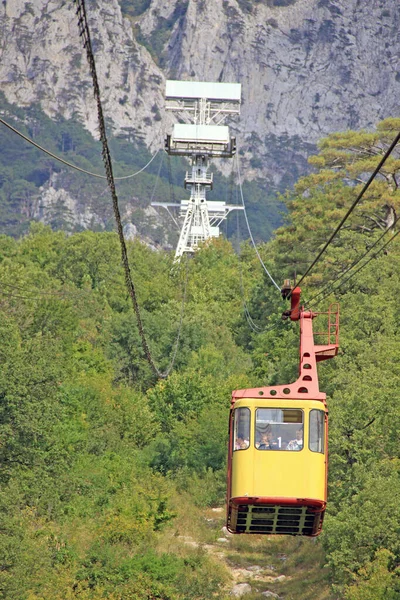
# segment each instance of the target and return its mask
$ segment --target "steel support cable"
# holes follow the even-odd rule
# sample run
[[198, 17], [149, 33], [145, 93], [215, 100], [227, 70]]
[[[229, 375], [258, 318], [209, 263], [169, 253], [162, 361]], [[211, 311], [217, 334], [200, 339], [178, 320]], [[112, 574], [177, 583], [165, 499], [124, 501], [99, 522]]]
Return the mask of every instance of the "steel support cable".
[[[172, 361], [165, 372], [160, 372], [153, 359], [145, 334], [140, 310], [137, 299], [136, 292], [131, 273], [121, 219], [117, 194], [115, 187], [115, 180], [113, 174], [112, 163], [107, 138], [105, 124], [100, 95], [100, 91], [91, 41], [84, 0], [73, 0], [77, 5], [78, 24], [80, 35], [83, 39], [83, 43], [86, 53], [92, 77], [94, 94], [97, 106], [97, 111], [100, 135], [100, 140], [102, 144], [102, 155], [108, 184], [112, 197], [114, 213], [121, 250], [121, 254], [125, 277], [125, 281], [129, 295], [130, 296], [136, 317], [138, 329], [144, 353], [147, 360], [154, 374], [159, 378], [166, 378], [169, 374], [173, 367], [174, 362]], [[179, 330], [177, 338], [179, 343], [180, 332]], [[176, 351], [172, 358], [176, 357]], [[182, 316], [180, 326], [183, 320]]]
[[[245, 293], [243, 279], [243, 272], [240, 259], [241, 256], [240, 241], [239, 211], [236, 211], [236, 236], [238, 247], [238, 262], [240, 281], [240, 285], [242, 300], [243, 312], [249, 327], [256, 333], [261, 333], [261, 329], [253, 320], [250, 314], [247, 303], [245, 299]], [[233, 167], [232, 165], [231, 179], [233, 182]], [[237, 187], [236, 189], [236, 202], [238, 203]]]
[[[33, 140], [15, 128], [4, 120], [5, 119], [0, 118], [0, 122], [23, 139], [31, 144], [35, 147], [48, 155], [54, 159], [78, 171], [91, 176], [102, 179], [107, 179], [107, 176], [102, 175], [94, 173], [79, 167], [65, 160], [51, 152], [42, 146], [38, 144]], [[115, 177], [114, 180], [125, 180], [136, 176], [142, 172], [151, 164], [161, 150], [157, 150], [155, 154], [150, 159], [147, 164], [138, 171], [129, 175], [121, 177]]]
[[16, 285], [10, 284], [0, 279], [0, 286], [4, 286], [8, 288], [21, 291], [28, 293], [33, 293], [38, 294], [42, 296], [49, 296], [61, 298], [68, 297], [78, 298], [87, 295], [87, 292], [83, 291], [69, 291], [65, 290], [51, 291], [47, 291], [36, 289], [30, 288], [23, 286]]
[[164, 153], [162, 153], [162, 157], [160, 162], [156, 178], [153, 188], [153, 189], [150, 201], [150, 207], [152, 203], [153, 202], [157, 187], [159, 182], [161, 170], [163, 165], [164, 159]]
[[257, 323], [255, 323], [249, 311], [248, 305], [245, 299], [244, 294], [244, 289], [242, 275], [242, 271], [240, 263], [240, 257], [239, 260], [240, 284], [241, 289], [243, 310], [247, 323], [249, 327], [253, 332], [257, 334], [266, 333], [276, 328], [280, 323], [280, 321], [276, 323], [269, 326], [264, 327], [260, 327]]
[[172, 173], [172, 168], [170, 155], [169, 154], [167, 155], [168, 161], [168, 174], [170, 193], [170, 200], [172, 200], [172, 202], [176, 203], [176, 200], [174, 187]]
[[41, 297], [35, 296], [23, 296], [18, 294], [14, 294], [10, 292], [6, 292], [0, 289], [0, 295], [3, 296], [11, 298], [15, 298], [27, 300], [34, 300], [38, 301], [43, 299], [42, 295]]
[[168, 376], [172, 369], [174, 365], [179, 347], [180, 339], [182, 331], [185, 308], [187, 294], [189, 271], [189, 258], [190, 257], [186, 256], [185, 263], [185, 276], [182, 295], [180, 317], [174, 347], [171, 355], [170, 364], [166, 372], [166, 376]]
[[308, 304], [312, 302], [327, 290], [328, 290], [351, 270], [359, 264], [376, 246], [389, 231], [394, 228], [398, 221], [400, 221], [400, 215], [394, 222], [391, 228], [385, 230], [366, 252], [358, 258], [334, 280], [329, 282], [316, 294], [308, 301]]
[[[368, 260], [364, 263], [346, 279], [333, 289], [329, 290], [323, 297], [314, 304], [317, 304], [321, 302], [333, 292], [340, 288], [357, 274], [375, 258], [377, 258], [380, 252], [382, 252], [387, 246], [393, 242], [396, 237], [400, 234], [400, 230], [399, 230], [382, 246], [378, 250], [372, 254]], [[315, 298], [315, 297], [305, 304], [309, 305]]]
[[[11, 286], [3, 282], [0, 282], [0, 295], [15, 298], [27, 300], [32, 300], [39, 301], [44, 299], [44, 296], [50, 295], [54, 297], [55, 296], [65, 301], [64, 293], [60, 292], [59, 294], [55, 293], [48, 292], [15, 286]], [[34, 293], [40, 295], [31, 295], [27, 296], [10, 292], [5, 291], [1, 289], [2, 286], [11, 287], [11, 289], [28, 293]], [[74, 297], [79, 297], [85, 293], [75, 294], [71, 292], [70, 295]]]
[[246, 320], [250, 328], [256, 333], [261, 333], [265, 331], [265, 329], [256, 324], [251, 316], [247, 303], [245, 299], [243, 280], [243, 276], [241, 267], [240, 262], [240, 256], [239, 259], [240, 281], [241, 288], [243, 309]]
[[259, 334], [264, 332], [265, 330], [259, 327], [253, 320], [249, 312], [246, 302], [244, 300], [243, 304], [245, 317], [248, 324], [254, 333]]
[[240, 238], [239, 215], [239, 211], [236, 211], [237, 215], [236, 221], [237, 229], [237, 233], [236, 233], [238, 245], [238, 260], [240, 287], [241, 291], [243, 311], [247, 322], [250, 328], [256, 333], [260, 333], [264, 330], [259, 325], [255, 323], [250, 314], [247, 303], [245, 299], [245, 293], [243, 279], [243, 273], [240, 259], [241, 255], [240, 246]]
[[238, 152], [236, 155], [237, 172], [238, 176], [238, 180], [243, 210], [247, 227], [251, 241], [256, 253], [261, 265], [271, 281], [278, 291], [280, 291], [280, 288], [270, 273], [263, 261], [260, 255], [250, 228], [249, 222], [245, 205], [242, 187], [240, 170], [239, 163]]
[[364, 185], [361, 191], [338, 225], [314, 260], [304, 274], [297, 283], [297, 286], [299, 286], [315, 265], [324, 253], [348, 218], [363, 197], [366, 192], [384, 164], [389, 157], [400, 140], [400, 132], [399, 132], [388, 149], [371, 175], [368, 180]]
[[245, 293], [243, 279], [243, 272], [240, 260], [240, 238], [239, 215], [239, 211], [237, 211], [237, 216], [236, 220], [237, 224], [237, 230], [238, 252], [238, 261], [240, 280], [240, 285], [242, 300], [243, 311], [248, 325], [253, 332], [257, 334], [265, 333], [277, 327], [277, 324], [273, 325], [269, 327], [262, 327], [257, 324], [253, 319], [251, 315], [249, 310], [248, 305], [245, 299]]

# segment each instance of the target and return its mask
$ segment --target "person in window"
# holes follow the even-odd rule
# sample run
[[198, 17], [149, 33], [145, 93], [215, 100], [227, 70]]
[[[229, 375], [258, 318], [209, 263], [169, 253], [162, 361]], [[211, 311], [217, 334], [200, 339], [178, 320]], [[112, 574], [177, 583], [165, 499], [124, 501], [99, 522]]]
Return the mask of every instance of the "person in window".
[[300, 429], [296, 430], [296, 437], [295, 439], [290, 441], [287, 446], [287, 450], [291, 450], [298, 451], [302, 449], [303, 447], [303, 431], [301, 427]]
[[235, 450], [243, 449], [247, 449], [249, 446], [249, 441], [240, 437], [239, 436], [236, 440], [235, 446]]
[[279, 447], [278, 446], [277, 442], [273, 440], [272, 435], [270, 432], [266, 432], [268, 433], [263, 433], [261, 436], [260, 445], [259, 443], [258, 449], [263, 450], [271, 449], [276, 449]]

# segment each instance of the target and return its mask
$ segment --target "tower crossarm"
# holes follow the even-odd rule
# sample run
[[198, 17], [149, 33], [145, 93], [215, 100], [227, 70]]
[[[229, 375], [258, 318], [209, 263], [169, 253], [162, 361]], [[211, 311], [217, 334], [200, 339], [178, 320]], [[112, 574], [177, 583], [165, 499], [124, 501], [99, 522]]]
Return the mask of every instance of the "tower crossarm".
[[195, 124], [209, 124], [217, 120], [219, 125], [226, 117], [240, 113], [241, 95], [241, 85], [236, 83], [227, 83], [183, 81], [167, 80], [166, 85], [166, 109], [172, 111], [186, 113], [191, 116]]

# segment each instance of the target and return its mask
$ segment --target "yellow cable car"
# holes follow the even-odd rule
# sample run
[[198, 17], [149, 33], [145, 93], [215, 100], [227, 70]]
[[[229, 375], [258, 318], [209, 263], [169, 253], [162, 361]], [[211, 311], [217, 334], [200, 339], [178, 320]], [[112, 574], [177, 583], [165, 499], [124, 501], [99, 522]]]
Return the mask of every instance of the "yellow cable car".
[[[336, 356], [338, 349], [339, 313], [337, 305], [329, 308], [327, 332], [313, 334], [312, 322], [318, 313], [306, 312], [300, 305], [300, 288], [295, 288], [291, 293], [292, 308], [289, 314], [291, 320], [300, 320], [300, 372], [298, 380], [293, 384], [237, 390], [232, 395], [229, 429], [227, 527], [232, 533], [283, 534], [315, 536], [320, 533], [327, 499], [327, 438], [328, 414], [325, 394], [319, 391], [317, 372], [317, 362]], [[314, 335], [326, 336], [326, 344], [314, 344]]]

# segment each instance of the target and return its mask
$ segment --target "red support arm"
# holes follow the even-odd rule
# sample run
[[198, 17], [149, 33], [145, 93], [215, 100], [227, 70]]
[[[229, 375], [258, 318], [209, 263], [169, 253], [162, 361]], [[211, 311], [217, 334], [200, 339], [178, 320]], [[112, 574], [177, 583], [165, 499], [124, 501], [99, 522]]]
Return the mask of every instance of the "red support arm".
[[[310, 311], [305, 312], [304, 307], [300, 306], [301, 289], [297, 286], [291, 293], [291, 310], [284, 314], [294, 321], [300, 321], [300, 345], [299, 378], [292, 384], [247, 389], [234, 391], [232, 395], [232, 402], [239, 398], [262, 397], [284, 398], [293, 399], [305, 398], [325, 401], [326, 394], [319, 391], [317, 368], [317, 362], [337, 356], [339, 342], [338, 338], [339, 330], [339, 312], [338, 305], [333, 305], [327, 313], [314, 313]], [[326, 331], [317, 334], [313, 334], [313, 320], [319, 314], [327, 314], [328, 322]], [[314, 344], [314, 335], [324, 336], [326, 344]]]

